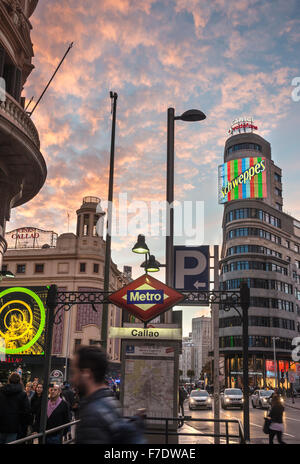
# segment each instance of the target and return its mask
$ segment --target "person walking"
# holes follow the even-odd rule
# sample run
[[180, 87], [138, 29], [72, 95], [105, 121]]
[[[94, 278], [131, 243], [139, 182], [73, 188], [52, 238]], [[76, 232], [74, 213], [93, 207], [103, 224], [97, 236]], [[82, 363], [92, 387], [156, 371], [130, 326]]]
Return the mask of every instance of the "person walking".
[[279, 395], [273, 394], [271, 402], [271, 408], [269, 412], [268, 417], [270, 417], [271, 421], [269, 429], [269, 444], [273, 444], [273, 440], [276, 435], [279, 444], [285, 444], [282, 439], [283, 427], [283, 416], [284, 408], [281, 403]]
[[80, 421], [76, 428], [76, 444], [111, 444], [115, 443], [122, 444], [140, 444], [145, 443], [142, 432], [143, 426], [143, 415], [138, 415], [130, 421], [123, 419], [120, 405], [110, 388], [108, 388], [105, 382], [105, 376], [108, 366], [108, 362], [106, 352], [99, 347], [95, 346], [86, 346], [82, 345], [77, 350], [71, 364], [72, 382], [78, 390], [81, 400], [79, 412], [79, 417]]
[[9, 377], [7, 385], [3, 386], [0, 390], [0, 444], [5, 444], [16, 440], [18, 435], [30, 424], [31, 414], [29, 401], [26, 393], [23, 388], [19, 374], [13, 372]]
[[181, 409], [181, 413], [184, 418], [184, 402], [187, 396], [187, 395], [183, 387], [179, 387], [179, 412]]

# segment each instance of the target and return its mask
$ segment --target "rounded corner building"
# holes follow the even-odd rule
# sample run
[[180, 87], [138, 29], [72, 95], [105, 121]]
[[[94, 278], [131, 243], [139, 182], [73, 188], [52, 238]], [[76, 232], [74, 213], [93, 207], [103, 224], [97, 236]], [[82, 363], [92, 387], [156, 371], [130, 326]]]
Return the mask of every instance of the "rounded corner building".
[[[262, 137], [252, 132], [258, 128], [249, 120], [239, 120], [232, 125], [231, 135], [225, 143], [224, 162], [219, 168], [219, 203], [224, 204], [223, 226], [223, 241], [220, 265], [221, 270], [220, 283], [220, 290], [239, 290], [241, 280], [247, 281], [250, 291], [249, 326], [249, 386], [268, 387], [283, 386], [288, 388], [287, 371], [296, 369], [295, 363], [292, 359], [292, 339], [300, 335], [299, 323], [300, 275], [300, 222], [283, 211], [282, 184], [282, 173], [280, 168], [273, 163], [271, 156], [271, 144]], [[232, 309], [227, 312], [220, 310], [220, 353], [224, 358], [226, 387], [243, 387], [243, 379], [242, 326], [236, 310]]]

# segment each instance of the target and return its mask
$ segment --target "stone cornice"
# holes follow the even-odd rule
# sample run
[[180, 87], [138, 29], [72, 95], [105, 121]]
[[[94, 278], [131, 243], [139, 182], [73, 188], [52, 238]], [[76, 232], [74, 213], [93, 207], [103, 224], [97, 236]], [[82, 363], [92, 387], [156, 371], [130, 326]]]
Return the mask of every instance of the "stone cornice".
[[[19, 27], [13, 22], [12, 18], [9, 14], [2, 0], [0, 0], [0, 21], [1, 27], [8, 38], [11, 44], [14, 44], [14, 50], [18, 50], [21, 48], [25, 55], [30, 59], [34, 56], [32, 44], [30, 38], [30, 23], [26, 17], [25, 18], [22, 12], [20, 15], [24, 20], [27, 24], [28, 31], [27, 32], [28, 37], [27, 40], [23, 37], [19, 31]], [[15, 62], [15, 57], [11, 57]], [[19, 62], [15, 64], [20, 65]]]

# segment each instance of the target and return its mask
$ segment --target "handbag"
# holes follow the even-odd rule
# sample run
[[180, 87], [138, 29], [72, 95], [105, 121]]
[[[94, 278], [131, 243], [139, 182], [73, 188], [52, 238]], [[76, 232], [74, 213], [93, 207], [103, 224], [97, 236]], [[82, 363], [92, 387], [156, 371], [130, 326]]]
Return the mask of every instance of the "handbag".
[[268, 417], [264, 417], [263, 433], [264, 432], [266, 434], [270, 434], [270, 429], [271, 419]]

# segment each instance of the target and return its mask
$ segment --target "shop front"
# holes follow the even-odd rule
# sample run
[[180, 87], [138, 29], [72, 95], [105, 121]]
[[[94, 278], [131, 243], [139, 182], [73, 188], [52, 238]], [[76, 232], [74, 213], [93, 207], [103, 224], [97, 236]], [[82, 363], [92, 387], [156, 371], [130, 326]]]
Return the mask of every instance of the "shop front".
[[[272, 389], [276, 387], [276, 371], [278, 378], [278, 385], [287, 389], [288, 387], [288, 371], [295, 371], [296, 369], [295, 363], [288, 360], [280, 359], [277, 360], [277, 368], [276, 370], [274, 360], [270, 359], [270, 357], [265, 355], [251, 355], [249, 358], [249, 363], [248, 367], [249, 371], [249, 387], [252, 388], [256, 387], [261, 388], [268, 388]], [[225, 355], [225, 384], [227, 388], [243, 388], [243, 358], [237, 354], [232, 355]]]

